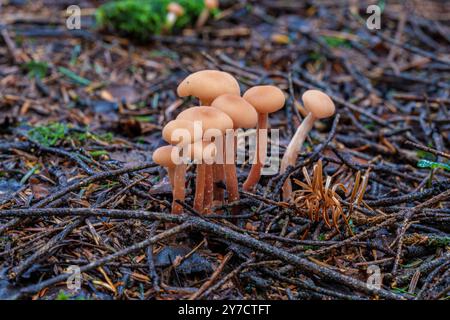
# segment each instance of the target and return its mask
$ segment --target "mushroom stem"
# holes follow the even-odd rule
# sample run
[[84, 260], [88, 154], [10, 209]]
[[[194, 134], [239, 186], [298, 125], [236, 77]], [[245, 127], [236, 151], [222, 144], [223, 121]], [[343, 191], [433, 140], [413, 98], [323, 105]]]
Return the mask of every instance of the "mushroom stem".
[[213, 186], [214, 192], [214, 200], [216, 200], [222, 203], [224, 199], [224, 190], [216, 184], [225, 181], [224, 165], [215, 163], [214, 165], [213, 163], [213, 174], [214, 188]]
[[[224, 193], [223, 189], [219, 187], [215, 184], [221, 181], [224, 181], [225, 178], [224, 167], [222, 164], [213, 164], [212, 173], [213, 171], [213, 200], [217, 200], [221, 202], [222, 203], [224, 199]], [[212, 100], [202, 99], [204, 100], [200, 100], [200, 105], [205, 106], [211, 106]]]
[[[283, 174], [286, 170], [288, 166], [295, 166], [299, 151], [300, 151], [308, 133], [313, 127], [314, 123], [316, 119], [312, 113], [309, 113], [297, 129], [286, 150], [281, 161], [280, 174]], [[283, 192], [283, 199], [284, 201], [288, 200], [292, 192], [292, 187], [289, 177], [285, 182], [282, 188]]]
[[213, 164], [205, 164], [205, 175], [204, 196], [204, 200], [203, 204], [204, 206], [203, 211], [207, 213], [210, 213], [212, 204], [213, 202], [213, 187], [214, 183], [213, 178]]
[[267, 146], [267, 134], [260, 134], [260, 131], [268, 128], [268, 113], [258, 113], [258, 124], [256, 134], [257, 134], [256, 141], [256, 162], [252, 166], [249, 175], [243, 185], [243, 189], [246, 191], [252, 191], [260, 179], [262, 167], [264, 166], [266, 154]]
[[183, 208], [180, 204], [175, 201], [178, 200], [184, 201], [185, 197], [185, 185], [186, 165], [184, 164], [180, 164], [175, 167], [174, 182], [173, 192], [172, 213], [175, 214], [180, 214], [183, 212]]
[[204, 8], [200, 14], [196, 22], [196, 28], [199, 29], [203, 27], [208, 19], [210, 14], [210, 12], [208, 8]]
[[197, 212], [201, 213], [203, 208], [204, 197], [205, 185], [205, 168], [206, 164], [202, 163], [198, 163], [197, 166], [196, 187], [194, 201], [194, 208]]
[[206, 99], [202, 99], [200, 100], [199, 98], [200, 106], [210, 106], [213, 100], [209, 99], [210, 100]]
[[[227, 159], [227, 151], [232, 153], [233, 164], [229, 164], [227, 161], [225, 165], [224, 164], [225, 174], [226, 187], [228, 194], [228, 202], [233, 202], [239, 200], [238, 181], [237, 177], [235, 161], [236, 147], [236, 137], [234, 137], [233, 142], [234, 146], [232, 150], [226, 149], [224, 150], [225, 156], [224, 158]], [[237, 214], [239, 209], [238, 207], [233, 207], [233, 214]]]
[[177, 15], [173, 12], [169, 12], [167, 15], [166, 20], [166, 27], [169, 31], [172, 28], [175, 23], [177, 19]]
[[167, 168], [170, 183], [171, 185], [171, 189], [173, 192], [174, 188], [174, 184], [175, 178], [174, 180], [175, 172], [175, 168], [171, 167], [167, 167], [166, 170]]

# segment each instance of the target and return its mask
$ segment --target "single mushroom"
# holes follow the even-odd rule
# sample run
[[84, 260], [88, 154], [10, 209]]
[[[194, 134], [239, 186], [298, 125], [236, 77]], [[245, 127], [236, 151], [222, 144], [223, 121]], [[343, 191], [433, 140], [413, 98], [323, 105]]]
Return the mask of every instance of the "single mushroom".
[[209, 106], [214, 99], [219, 96], [228, 93], [240, 96], [240, 88], [236, 79], [231, 75], [229, 73], [216, 70], [202, 70], [191, 74], [182, 81], [177, 88], [177, 93], [179, 97], [194, 96], [200, 100], [200, 105], [205, 106]]
[[[239, 84], [235, 78], [229, 73], [216, 70], [202, 70], [191, 74], [180, 83], [177, 89], [177, 93], [180, 97], [191, 96], [197, 97], [200, 101], [200, 105], [208, 106], [219, 96], [225, 94], [230, 94], [240, 96], [240, 89]], [[220, 164], [214, 164], [212, 169], [213, 173], [214, 186], [213, 189], [213, 198], [219, 201], [223, 201], [223, 190], [217, 186], [219, 182], [224, 180], [224, 167]]]
[[267, 138], [268, 118], [268, 114], [279, 110], [285, 105], [285, 97], [283, 91], [274, 86], [268, 85], [264, 85], [260, 86], [256, 86], [249, 89], [244, 93], [243, 98], [251, 104], [255, 108], [258, 113], [258, 122], [256, 136], [256, 150], [255, 161], [252, 166], [249, 174], [243, 185], [243, 189], [246, 191], [252, 191], [259, 180], [261, 175], [262, 166], [264, 166], [267, 149]]
[[170, 183], [171, 183], [173, 199], [172, 206], [172, 213], [178, 214], [183, 212], [183, 207], [175, 200], [179, 200], [183, 201], [185, 197], [185, 182], [186, 166], [182, 163], [177, 163], [174, 155], [178, 154], [180, 148], [169, 145], [170, 146], [163, 146], [159, 148], [154, 151], [152, 157], [154, 162], [166, 168], [168, 172]]
[[[202, 139], [201, 128], [199, 127], [196, 129], [194, 122], [187, 120], [178, 119], [168, 122], [161, 132], [164, 140], [173, 145], [177, 145], [178, 150], [172, 149], [172, 162], [176, 163], [174, 181], [171, 183], [174, 191], [174, 199], [185, 199], [185, 189], [184, 189], [186, 170], [186, 164], [183, 160], [178, 158], [180, 154], [176, 154], [183, 146]], [[181, 206], [177, 203], [173, 203], [174, 213], [179, 213], [183, 211]], [[175, 184], [179, 183], [183, 185], [183, 189], [175, 189]], [[181, 180], [182, 182], [177, 182]]]
[[[190, 108], [183, 111], [177, 116], [177, 119], [189, 120], [201, 124], [203, 140], [208, 142], [212, 141], [217, 145], [222, 140], [223, 136], [227, 129], [233, 128], [233, 121], [228, 115], [218, 109], [204, 106]], [[209, 212], [213, 199], [213, 180], [212, 165], [202, 163], [197, 166], [197, 180], [205, 179], [204, 183], [199, 182], [200, 186], [205, 185], [203, 190], [196, 188], [194, 203], [194, 209], [201, 211], [205, 210]], [[218, 152], [223, 154], [223, 150], [219, 150]], [[223, 147], [223, 140], [222, 144], [219, 148]]]
[[[233, 138], [230, 146], [228, 143], [228, 139], [226, 139], [227, 143], [225, 144], [224, 155], [225, 163], [224, 163], [226, 187], [228, 194], [228, 200], [231, 202], [239, 200], [238, 182], [237, 178], [235, 161], [236, 151], [236, 142], [235, 129], [242, 128], [246, 129], [255, 127], [258, 121], [258, 114], [253, 106], [243, 98], [235, 95], [226, 94], [218, 97], [212, 102], [211, 106], [220, 110], [227, 114], [232, 120], [234, 125]], [[232, 163], [228, 163], [231, 159]]]
[[166, 30], [171, 30], [175, 23], [178, 18], [184, 15], [185, 11], [184, 9], [179, 3], [175, 2], [170, 2], [167, 7], [167, 11], [168, 11], [166, 18], [166, 22], [165, 27]]
[[202, 28], [208, 19], [211, 11], [216, 10], [219, 6], [219, 0], [204, 0], [204, 8], [200, 14], [197, 20], [196, 24], [196, 28], [198, 29]]
[[[318, 90], [307, 90], [302, 96], [303, 103], [305, 108], [308, 112], [308, 114], [297, 129], [286, 150], [281, 161], [280, 172], [281, 174], [285, 172], [288, 166], [295, 166], [298, 154], [302, 147], [308, 133], [313, 127], [315, 120], [331, 117], [335, 112], [335, 105], [329, 96]], [[292, 192], [292, 186], [290, 181], [288, 178], [283, 185], [283, 198], [285, 201], [289, 199]]]

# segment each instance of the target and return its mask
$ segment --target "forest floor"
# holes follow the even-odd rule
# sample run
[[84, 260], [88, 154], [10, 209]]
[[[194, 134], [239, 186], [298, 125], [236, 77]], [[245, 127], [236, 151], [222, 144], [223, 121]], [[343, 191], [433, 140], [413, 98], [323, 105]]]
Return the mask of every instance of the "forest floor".
[[[84, 13], [80, 30], [66, 30], [64, 14], [69, 1], [14, 1], [0, 8], [0, 298], [45, 299], [449, 299], [450, 284], [450, 150], [450, 24], [438, 2], [409, 1], [407, 6], [389, 2], [381, 14], [381, 29], [370, 31], [365, 24], [367, 5], [351, 6], [337, 5], [335, 1], [303, 2], [290, 1], [224, 2], [219, 15], [200, 30], [188, 29], [176, 35], [153, 36], [141, 43], [94, 29], [91, 14], [95, 1], [79, 1]], [[242, 92], [257, 84], [276, 84], [287, 96], [285, 108], [270, 116], [270, 127], [280, 129], [281, 153], [305, 115], [300, 95], [307, 89], [317, 88], [327, 93], [336, 104], [337, 116], [317, 123], [290, 174], [304, 183], [303, 167], [311, 177], [320, 160], [324, 170], [317, 173], [332, 177], [332, 184], [342, 184], [349, 191], [339, 193], [340, 204], [348, 218], [330, 226], [320, 215], [311, 220], [300, 201], [280, 202], [280, 188], [287, 175], [262, 176], [255, 193], [241, 192], [241, 201], [218, 206], [213, 214], [202, 216], [192, 210], [195, 170], [190, 166], [187, 178], [185, 215], [170, 215], [171, 188], [164, 169], [152, 163], [152, 151], [163, 144], [161, 128], [195, 100], [176, 96], [176, 87], [189, 73], [203, 69], [219, 69], [230, 73], [240, 81]], [[72, 293], [66, 286], [66, 280], [76, 268], [82, 273], [82, 289]], [[251, 166], [244, 164], [238, 168], [239, 183], [243, 183]], [[365, 190], [354, 185], [360, 175], [367, 184]], [[232, 219], [231, 208], [239, 206], [238, 222]], [[359, 201], [351, 191], [364, 196]]]

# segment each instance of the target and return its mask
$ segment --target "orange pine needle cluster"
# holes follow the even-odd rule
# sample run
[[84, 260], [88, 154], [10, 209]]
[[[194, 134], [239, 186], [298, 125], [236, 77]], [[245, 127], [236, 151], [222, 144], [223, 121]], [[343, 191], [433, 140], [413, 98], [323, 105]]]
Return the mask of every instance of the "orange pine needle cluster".
[[306, 211], [311, 221], [319, 221], [322, 219], [329, 228], [334, 227], [339, 231], [339, 218], [341, 218], [347, 226], [354, 204], [358, 205], [361, 203], [368, 183], [368, 171], [361, 180], [360, 172], [357, 173], [349, 199], [350, 206], [347, 214], [343, 212], [342, 197], [336, 192], [340, 188], [346, 195], [348, 192], [347, 188], [341, 183], [336, 183], [332, 184], [332, 178], [327, 176], [324, 183], [322, 168], [322, 161], [320, 160], [313, 166], [313, 175], [312, 180], [305, 166], [302, 170], [305, 179], [305, 183], [294, 178], [294, 182], [302, 188], [292, 193], [292, 202], [301, 213]]

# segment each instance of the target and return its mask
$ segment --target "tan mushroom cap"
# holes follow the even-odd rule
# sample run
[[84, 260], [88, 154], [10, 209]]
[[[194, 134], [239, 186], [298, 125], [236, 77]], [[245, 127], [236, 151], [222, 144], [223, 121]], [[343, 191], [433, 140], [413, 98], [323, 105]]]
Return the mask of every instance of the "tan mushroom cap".
[[200, 122], [202, 126], [203, 134], [209, 129], [217, 129], [224, 133], [228, 129], [233, 129], [233, 122], [231, 118], [225, 113], [218, 109], [207, 106], [199, 106], [197, 107], [192, 107], [181, 112], [176, 118], [179, 119], [188, 120], [194, 122]]
[[174, 161], [172, 159], [172, 150], [177, 147], [175, 147], [170, 145], [168, 146], [164, 146], [160, 147], [154, 151], [152, 157], [154, 162], [164, 167], [171, 168], [175, 167], [176, 165]]
[[218, 97], [212, 102], [211, 106], [220, 110], [227, 114], [232, 120], [234, 124], [234, 128], [252, 128], [256, 126], [258, 120], [258, 116], [256, 111], [254, 107], [248, 102], [243, 98], [239, 96], [229, 94], [225, 94]]
[[283, 92], [278, 88], [274, 86], [268, 85], [264, 85], [260, 86], [255, 86], [249, 89], [244, 93], [243, 98], [249, 102], [259, 113], [272, 113], [277, 111], [283, 107], [285, 103], [285, 97]]
[[204, 0], [205, 7], [209, 9], [210, 10], [212, 10], [218, 8], [219, 4], [219, 1], [217, 0]]
[[310, 112], [317, 118], [320, 119], [330, 117], [335, 113], [335, 106], [333, 102], [330, 97], [326, 94], [318, 90], [307, 90], [302, 96], [302, 98], [305, 108]]
[[195, 132], [194, 122], [187, 120], [181, 119], [177, 119], [171, 121], [166, 124], [162, 131], [162, 136], [165, 141], [173, 145], [180, 144], [184, 145], [202, 139], [201, 134], [196, 137]]
[[178, 17], [182, 16], [184, 13], [184, 8], [179, 4], [175, 2], [170, 2], [167, 8], [167, 10], [170, 12], [174, 14]]
[[236, 79], [228, 73], [216, 70], [203, 70], [194, 73], [185, 78], [179, 85], [177, 89], [177, 93], [179, 97], [194, 96], [201, 100], [204, 103], [210, 103], [217, 97], [223, 94], [230, 93], [228, 94], [240, 95], [240, 88]]

